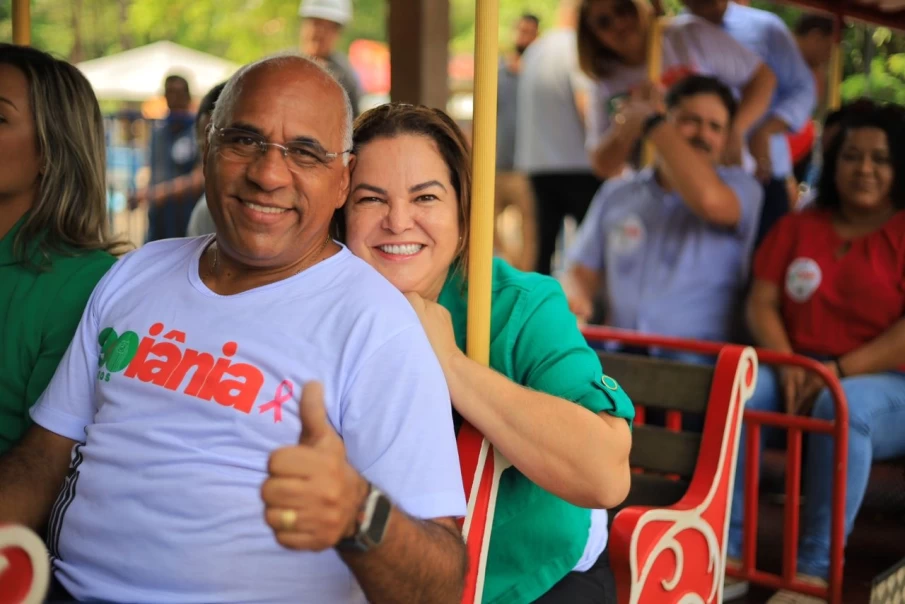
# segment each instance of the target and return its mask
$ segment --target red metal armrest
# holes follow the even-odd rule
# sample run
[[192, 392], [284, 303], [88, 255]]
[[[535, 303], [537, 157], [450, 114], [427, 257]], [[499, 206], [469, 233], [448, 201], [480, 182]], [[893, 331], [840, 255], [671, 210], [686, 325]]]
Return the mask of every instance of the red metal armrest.
[[50, 566], [48, 553], [41, 539], [32, 531], [24, 527], [16, 525], [0, 525], [0, 604], [39, 604], [44, 601], [50, 579]]
[[684, 602], [721, 602], [729, 514], [744, 403], [753, 395], [757, 371], [757, 356], [752, 348], [725, 346], [719, 354], [710, 391], [701, 446], [692, 480], [684, 497], [676, 504], [668, 508], [626, 507], [616, 516], [611, 529], [609, 547], [611, 562], [616, 578], [619, 604], [664, 604]]

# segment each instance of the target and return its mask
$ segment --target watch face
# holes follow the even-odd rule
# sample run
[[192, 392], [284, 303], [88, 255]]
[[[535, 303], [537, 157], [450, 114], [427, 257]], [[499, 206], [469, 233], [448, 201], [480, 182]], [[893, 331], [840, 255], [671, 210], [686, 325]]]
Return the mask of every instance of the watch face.
[[367, 529], [367, 539], [376, 545], [380, 543], [383, 537], [389, 518], [392, 506], [388, 498], [381, 494], [377, 499], [371, 520]]

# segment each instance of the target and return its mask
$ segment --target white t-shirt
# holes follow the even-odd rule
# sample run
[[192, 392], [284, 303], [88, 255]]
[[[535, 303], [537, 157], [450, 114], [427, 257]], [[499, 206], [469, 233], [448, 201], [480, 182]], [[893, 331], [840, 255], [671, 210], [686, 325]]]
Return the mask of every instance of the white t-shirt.
[[[673, 18], [662, 34], [662, 74], [666, 75], [670, 69], [684, 68], [698, 74], [716, 77], [736, 92], [746, 85], [762, 62], [758, 56], [743, 46], [722, 29], [688, 13]], [[610, 118], [615, 110], [614, 101], [627, 94], [634, 87], [647, 80], [647, 67], [643, 65], [634, 67], [614, 64], [610, 73], [593, 87], [588, 108], [588, 121], [586, 147], [590, 152], [599, 144], [610, 125]]]
[[51, 516], [48, 538], [57, 578], [75, 598], [127, 602], [182, 603], [242, 602], [359, 603], [366, 600], [353, 575], [335, 552], [307, 553], [282, 549], [265, 521], [260, 491], [271, 452], [299, 441], [298, 401], [303, 383], [323, 381], [329, 420], [343, 438], [350, 463], [408, 513], [419, 518], [464, 516], [465, 504], [448, 392], [441, 369], [413, 310], [393, 286], [347, 249], [291, 278], [232, 296], [217, 296], [199, 278], [199, 258], [210, 237], [153, 242], [121, 259], [106, 275], [93, 293], [73, 341], [48, 388], [32, 411], [34, 421], [49, 430], [77, 441], [69, 474]]
[[529, 46], [522, 58], [517, 91], [515, 151], [515, 168], [526, 173], [591, 173], [590, 161], [583, 145], [585, 137], [583, 119], [576, 105], [576, 95], [587, 94], [592, 82], [579, 70], [575, 30], [557, 29], [548, 33]]

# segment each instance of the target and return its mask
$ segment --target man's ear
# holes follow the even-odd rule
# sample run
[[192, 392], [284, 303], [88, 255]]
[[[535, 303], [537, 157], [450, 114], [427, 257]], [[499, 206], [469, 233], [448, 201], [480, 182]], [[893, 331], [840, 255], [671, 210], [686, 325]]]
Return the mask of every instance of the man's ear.
[[201, 150], [202, 170], [206, 179], [208, 175], [208, 155], [211, 147], [210, 140], [210, 134], [212, 130], [212, 125], [210, 122], [205, 129], [204, 133], [202, 149]]
[[354, 169], [357, 160], [356, 156], [350, 153], [348, 164], [343, 167], [343, 176], [340, 191], [335, 208], [338, 209], [342, 207], [346, 202], [349, 196], [351, 188], [351, 175]]

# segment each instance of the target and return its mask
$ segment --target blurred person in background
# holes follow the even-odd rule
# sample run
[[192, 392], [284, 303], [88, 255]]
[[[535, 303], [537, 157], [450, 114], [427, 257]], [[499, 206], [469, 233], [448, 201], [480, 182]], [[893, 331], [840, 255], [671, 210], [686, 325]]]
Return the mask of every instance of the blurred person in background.
[[[797, 202], [796, 209], [801, 210], [811, 205], [817, 196], [819, 188], [823, 159], [835, 137], [839, 134], [846, 120], [855, 116], [876, 111], [880, 107], [871, 100], [862, 97], [844, 105], [840, 108], [827, 114], [824, 119], [819, 138], [819, 146], [814, 155], [815, 160], [810, 165]], [[893, 115], [898, 112], [901, 120], [903, 109], [898, 106], [890, 106], [886, 108], [888, 114]]]
[[112, 254], [120, 246], [107, 232], [104, 133], [101, 112], [90, 84], [76, 68], [35, 49], [0, 43], [0, 317], [0, 451], [0, 455], [18, 441], [30, 424], [29, 409], [43, 392], [72, 339], [93, 288], [116, 260]]
[[[539, 18], [531, 14], [523, 14], [515, 24], [513, 50], [500, 60], [498, 76], [497, 140], [496, 159], [497, 163], [495, 216], [496, 226], [494, 233], [496, 251], [517, 268], [524, 270], [533, 270], [535, 259], [535, 231], [534, 202], [529, 183], [523, 173], [515, 171], [514, 163], [517, 122], [517, 91], [522, 56], [538, 36]], [[507, 208], [517, 209], [521, 219], [521, 248], [512, 249], [501, 232], [502, 227], [500, 217]]]
[[[225, 81], [211, 89], [201, 101], [196, 119], [195, 131], [199, 148], [203, 148], [207, 134], [207, 129], [217, 101], [225, 85]], [[216, 227], [207, 204], [206, 195], [202, 194], [196, 203], [189, 220], [186, 236], [193, 237], [215, 233]]]
[[336, 49], [344, 27], [353, 19], [352, 0], [303, 0], [299, 9], [299, 15], [302, 19], [299, 34], [299, 49], [302, 54], [320, 62], [332, 72], [348, 94], [355, 116], [359, 113], [360, 88], [358, 78], [346, 55]]
[[132, 209], [146, 204], [148, 215], [148, 228], [147, 241], [185, 236], [189, 220], [194, 204], [203, 191], [204, 181], [200, 167], [198, 147], [194, 134], [195, 119], [191, 109], [191, 95], [189, 83], [183, 76], [172, 74], [165, 79], [165, 95], [168, 111], [166, 118], [154, 122], [151, 134], [150, 159], [150, 186], [135, 193], [129, 198], [129, 204]]
[[[782, 218], [763, 241], [754, 259], [753, 282], [747, 301], [747, 319], [756, 345], [780, 352], [807, 355], [823, 362], [828, 371], [839, 379], [848, 403], [848, 469], [845, 486], [844, 535], [848, 539], [867, 488], [872, 462], [905, 456], [905, 277], [905, 140], [901, 108], [886, 107], [847, 115], [829, 145], [814, 206]], [[806, 582], [825, 586], [830, 566], [830, 523], [834, 477], [834, 437], [827, 434], [809, 435], [804, 467], [803, 512], [797, 562], [799, 577]], [[818, 375], [790, 365], [778, 370], [762, 365], [753, 397], [746, 403], [746, 410], [784, 412], [834, 421], [835, 400]], [[738, 565], [742, 554], [745, 480], [735, 481], [727, 547], [728, 565]], [[770, 604], [812, 604], [823, 600], [783, 590], [769, 600]], [[727, 577], [723, 596], [727, 599], [745, 594], [747, 584]], [[736, 476], [741, 476], [746, 465], [746, 447], [739, 447]]]
[[648, 3], [637, 0], [583, 0], [581, 7], [578, 35], [579, 61], [583, 71], [595, 81], [588, 108], [587, 148], [594, 171], [601, 179], [621, 175], [627, 167], [639, 167], [641, 157], [637, 130], [628, 128], [615, 117], [620, 114], [622, 104], [633, 94], [650, 95], [650, 88], [670, 87], [689, 74], [711, 75], [740, 93], [738, 107], [725, 144], [727, 164], [741, 164], [745, 133], [762, 117], [768, 106], [775, 87], [775, 78], [769, 68], [755, 55], [718, 28], [703, 20], [690, 15], [678, 15], [662, 30], [661, 77], [659, 82], [649, 83], [647, 72], [649, 40], [655, 15]]
[[[730, 135], [737, 104], [730, 89], [714, 77], [695, 75], [684, 78], [670, 89], [664, 108], [659, 101], [636, 94], [623, 104], [617, 116], [626, 129], [636, 130], [638, 138], [649, 140], [657, 151], [653, 165], [624, 178], [608, 181], [597, 195], [567, 256], [569, 265], [562, 282], [572, 310], [580, 320], [589, 321], [594, 314], [593, 301], [599, 292], [607, 303], [605, 325], [675, 337], [719, 341], [736, 341], [737, 314], [748, 279], [748, 268], [762, 202], [762, 191], [756, 180], [741, 167], [719, 165]], [[685, 352], [680, 359], [693, 362], [705, 360]]]
[[807, 14], [802, 16], [796, 24], [794, 31], [795, 39], [799, 49], [806, 63], [811, 70], [816, 83], [818, 104], [823, 102], [826, 90], [827, 80], [827, 71], [833, 46], [834, 22], [832, 18], [820, 15]]
[[790, 209], [788, 178], [794, 172], [786, 133], [802, 129], [810, 118], [817, 101], [816, 87], [812, 73], [790, 31], [780, 17], [771, 12], [743, 5], [727, 0], [684, 0], [689, 12], [720, 27], [734, 39], [760, 57], [775, 75], [776, 89], [764, 118], [758, 121], [750, 131], [738, 133], [747, 136], [748, 147], [755, 164], [754, 174], [764, 187], [764, 204], [758, 229], [757, 243], [761, 240], [773, 224]]
[[536, 271], [549, 275], [558, 237], [566, 215], [581, 221], [600, 182], [593, 174], [583, 143], [585, 136], [584, 115], [591, 83], [579, 68], [576, 47], [577, 0], [560, 0], [556, 27], [541, 37], [529, 47], [522, 58], [517, 97], [517, 113], [515, 151], [515, 169], [529, 176], [536, 202], [538, 247]]
[[[806, 14], [800, 18], [794, 29], [795, 39], [806, 63], [811, 70], [816, 86], [819, 111], [825, 99], [827, 71], [833, 44], [834, 20], [824, 16]], [[790, 200], [798, 200], [797, 186], [807, 179], [815, 150], [815, 144], [817, 137], [817, 122], [812, 118], [799, 131], [786, 133], [793, 165], [793, 172], [790, 184], [795, 190], [790, 189]]]

